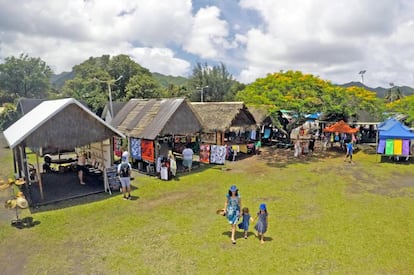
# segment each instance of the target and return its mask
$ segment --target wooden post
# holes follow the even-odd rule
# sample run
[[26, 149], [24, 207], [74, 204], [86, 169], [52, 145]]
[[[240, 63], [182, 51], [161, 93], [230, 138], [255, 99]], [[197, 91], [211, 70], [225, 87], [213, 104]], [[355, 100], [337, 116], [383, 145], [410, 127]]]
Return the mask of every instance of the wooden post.
[[36, 175], [38, 179], [39, 186], [41, 199], [43, 202], [44, 197], [43, 192], [42, 180], [40, 172], [39, 160], [39, 156], [36, 152], [36, 160], [37, 164], [36, 171]]

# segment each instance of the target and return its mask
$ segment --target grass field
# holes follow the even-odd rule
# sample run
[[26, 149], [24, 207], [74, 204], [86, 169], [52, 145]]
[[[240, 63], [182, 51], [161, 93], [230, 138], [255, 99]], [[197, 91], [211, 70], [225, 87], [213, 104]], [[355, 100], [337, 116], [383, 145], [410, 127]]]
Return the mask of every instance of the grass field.
[[[205, 166], [189, 174], [181, 175], [178, 180], [164, 182], [156, 178], [135, 174], [133, 201], [124, 201], [119, 194], [102, 194], [23, 211], [20, 216], [30, 216], [40, 223], [34, 227], [20, 230], [10, 226], [10, 220], [6, 218], [0, 219], [0, 264], [3, 274], [227, 274], [231, 273], [248, 274], [315, 274], [412, 274], [414, 270], [414, 163], [382, 163], [367, 148], [355, 154], [355, 164], [343, 162], [343, 153], [321, 153], [299, 160], [294, 160], [285, 152], [269, 150], [258, 156], [254, 156], [222, 166]], [[224, 217], [215, 214], [216, 209], [223, 207], [226, 193], [231, 184], [236, 184], [240, 190], [243, 206], [249, 207], [252, 214], [257, 212], [260, 203], [266, 203], [269, 211], [269, 229], [263, 245], [254, 235], [252, 229], [246, 241], [242, 232], [237, 232], [237, 244], [233, 245], [230, 240], [230, 228]], [[1, 155], [3, 166], [1, 173], [10, 173], [12, 166], [8, 153]], [[13, 217], [13, 213], [3, 214], [8, 209], [1, 209], [2, 217]]]

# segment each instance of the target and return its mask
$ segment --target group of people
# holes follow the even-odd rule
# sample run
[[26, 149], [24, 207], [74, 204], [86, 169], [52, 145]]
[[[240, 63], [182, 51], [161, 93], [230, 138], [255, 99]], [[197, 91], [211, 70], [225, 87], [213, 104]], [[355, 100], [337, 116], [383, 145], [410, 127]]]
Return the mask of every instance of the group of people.
[[[244, 231], [244, 238], [247, 240], [250, 223], [258, 220], [254, 228], [256, 231], [256, 235], [260, 240], [263, 245], [264, 241], [264, 235], [268, 228], [268, 214], [266, 204], [260, 204], [259, 209], [255, 218], [252, 218], [249, 213], [249, 209], [246, 207], [242, 208], [241, 196], [240, 196], [238, 188], [233, 184], [229, 189], [228, 194], [226, 194], [226, 199], [224, 207], [224, 214], [227, 218], [228, 221], [231, 226], [231, 240], [233, 244], [236, 244], [235, 234], [236, 230], [236, 224], [238, 228]], [[238, 224], [241, 217], [242, 221]]]

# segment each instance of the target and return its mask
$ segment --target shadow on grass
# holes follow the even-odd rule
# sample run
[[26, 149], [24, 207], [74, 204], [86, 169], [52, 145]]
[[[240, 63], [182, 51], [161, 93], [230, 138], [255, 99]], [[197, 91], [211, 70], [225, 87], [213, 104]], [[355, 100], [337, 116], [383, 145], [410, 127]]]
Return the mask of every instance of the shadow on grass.
[[11, 226], [12, 226], [18, 229], [32, 228], [33, 227], [40, 224], [42, 222], [38, 221], [33, 221], [33, 218], [29, 216], [21, 219], [16, 219], [11, 221]]
[[379, 156], [380, 158], [380, 162], [383, 163], [390, 163], [398, 165], [410, 165], [414, 164], [414, 162], [413, 158], [399, 157], [399, 158], [388, 156]]
[[[45, 204], [33, 206], [30, 207], [30, 212], [34, 214], [37, 213], [62, 209], [82, 205], [105, 200], [111, 198], [115, 196], [119, 198], [119, 200], [123, 200], [123, 196], [122, 192], [116, 191], [112, 191], [112, 194], [104, 192], [74, 198], [66, 199], [55, 201]], [[130, 200], [135, 201], [139, 199], [139, 196], [131, 196]], [[139, 188], [131, 185], [131, 192]]]
[[[244, 239], [244, 231], [236, 231], [235, 233], [235, 237], [236, 241], [240, 239]], [[258, 237], [252, 232], [248, 232], [247, 234], [248, 238], [257, 238], [255, 239], [260, 240], [260, 237]], [[228, 236], [230, 242], [231, 235], [231, 231], [226, 231], [221, 234], [227, 236]], [[265, 243], [267, 241], [272, 241], [273, 239], [273, 238], [266, 236], [264, 238]]]

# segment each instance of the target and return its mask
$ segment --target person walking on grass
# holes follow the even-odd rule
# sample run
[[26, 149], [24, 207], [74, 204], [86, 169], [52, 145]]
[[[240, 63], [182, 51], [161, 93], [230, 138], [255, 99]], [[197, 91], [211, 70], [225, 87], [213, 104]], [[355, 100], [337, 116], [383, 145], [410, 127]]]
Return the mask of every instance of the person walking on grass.
[[346, 155], [344, 161], [345, 162], [349, 156], [349, 163], [352, 163], [353, 159], [352, 161], [353, 151], [353, 144], [351, 141], [347, 143], [346, 148], [347, 152], [346, 150]]
[[266, 206], [266, 204], [262, 203], [259, 208], [259, 212], [257, 213], [257, 217], [253, 220], [257, 219], [257, 222], [255, 226], [256, 234], [256, 236], [260, 238], [261, 244], [265, 243], [264, 242], [264, 235], [267, 231], [268, 227], [268, 214]]
[[224, 207], [224, 214], [226, 215], [228, 222], [231, 226], [231, 240], [233, 244], [237, 244], [236, 243], [235, 237], [236, 225], [238, 221], [241, 216], [241, 198], [238, 192], [238, 188], [234, 185], [232, 185], [229, 190], [227, 196], [226, 194], [226, 199]]
[[[131, 194], [130, 196], [131, 188], [130, 184], [131, 168], [132, 168], [130, 164], [127, 159], [123, 158], [121, 163], [119, 164], [117, 168], [117, 172], [119, 176], [122, 188], [123, 195], [123, 199], [126, 200], [131, 199]], [[127, 195], [128, 192], [128, 197]]]
[[244, 230], [244, 237], [246, 240], [248, 236], [249, 224], [250, 226], [250, 221], [253, 221], [253, 219], [250, 215], [249, 213], [249, 209], [246, 207], [245, 206], [242, 210], [242, 222], [238, 224], [239, 229]]
[[182, 151], [183, 161], [184, 171], [187, 168], [189, 172], [191, 172], [193, 159], [193, 155], [194, 153], [189, 144], [188, 144], [184, 150]]

